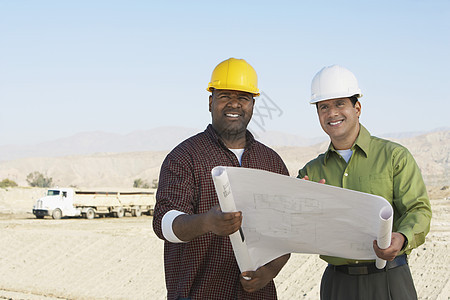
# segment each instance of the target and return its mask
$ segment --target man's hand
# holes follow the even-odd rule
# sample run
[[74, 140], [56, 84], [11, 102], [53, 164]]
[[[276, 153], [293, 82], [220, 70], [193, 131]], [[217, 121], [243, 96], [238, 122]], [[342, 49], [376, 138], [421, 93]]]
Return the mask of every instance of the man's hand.
[[243, 287], [246, 292], [255, 292], [261, 289], [267, 285], [273, 278], [271, 275], [270, 270], [265, 266], [261, 266], [258, 270], [254, 271], [249, 271], [243, 272], [240, 276], [240, 281]]
[[215, 234], [221, 236], [227, 236], [237, 231], [241, 227], [242, 221], [242, 212], [237, 212], [225, 213], [221, 211], [219, 205], [216, 205], [207, 212], [205, 218], [205, 224], [207, 231]]
[[389, 247], [385, 249], [380, 249], [377, 244], [376, 240], [373, 241], [373, 247], [376, 254], [379, 258], [390, 261], [394, 260], [394, 259], [401, 250], [403, 246], [405, 241], [405, 238], [402, 233], [394, 232], [393, 231], [391, 239], [391, 243]]
[[274, 260], [259, 268], [255, 271], [247, 271], [240, 274], [240, 281], [243, 287], [246, 292], [255, 292], [265, 287], [272, 279], [276, 277], [282, 268], [286, 263], [290, 257], [290, 254], [286, 254]]
[[[322, 179], [318, 181], [318, 183], [325, 184], [326, 180], [324, 179]], [[302, 179], [304, 180], [308, 180], [309, 182], [309, 178], [306, 174]]]
[[175, 235], [181, 240], [187, 242], [205, 234], [211, 232], [217, 235], [226, 236], [236, 232], [240, 228], [242, 221], [242, 212], [225, 213], [221, 212], [219, 205], [216, 205], [207, 212], [206, 213], [189, 215], [185, 214], [180, 215], [175, 218], [172, 224], [172, 228]]

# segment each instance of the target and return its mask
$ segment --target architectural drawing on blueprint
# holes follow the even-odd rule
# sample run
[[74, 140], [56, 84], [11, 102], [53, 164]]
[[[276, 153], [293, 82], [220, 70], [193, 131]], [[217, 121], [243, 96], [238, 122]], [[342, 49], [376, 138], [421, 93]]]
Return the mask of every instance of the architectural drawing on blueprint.
[[[241, 270], [254, 269], [286, 253], [305, 253], [329, 255], [363, 260], [376, 258], [372, 245], [373, 240], [390, 232], [392, 228], [392, 207], [384, 198], [368, 194], [302, 180], [265, 171], [252, 169], [228, 167], [215, 167], [212, 174], [222, 211], [242, 211], [243, 215], [242, 231], [243, 235], [231, 234], [230, 238]], [[384, 217], [381, 216], [381, 211], [385, 211]], [[380, 227], [387, 222], [388, 226]]]

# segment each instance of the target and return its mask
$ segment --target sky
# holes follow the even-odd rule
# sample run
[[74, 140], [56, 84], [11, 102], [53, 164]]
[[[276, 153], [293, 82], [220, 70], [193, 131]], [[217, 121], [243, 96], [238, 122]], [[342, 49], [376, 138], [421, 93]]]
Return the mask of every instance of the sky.
[[135, 131], [170, 126], [204, 129], [211, 120], [206, 89], [213, 69], [220, 62], [231, 57], [243, 58], [255, 68], [263, 95], [256, 100], [254, 116], [249, 128], [255, 131], [279, 131], [308, 138], [324, 136], [316, 115], [315, 107], [309, 104], [311, 79], [322, 67], [337, 64], [350, 69], [356, 76], [363, 94], [361, 122], [373, 134], [427, 131], [449, 126], [450, 96], [450, 0], [352, 1], [182, 1], [88, 0], [67, 1], [53, 0], [0, 0], [0, 145], [28, 145], [90, 131], [125, 134]]

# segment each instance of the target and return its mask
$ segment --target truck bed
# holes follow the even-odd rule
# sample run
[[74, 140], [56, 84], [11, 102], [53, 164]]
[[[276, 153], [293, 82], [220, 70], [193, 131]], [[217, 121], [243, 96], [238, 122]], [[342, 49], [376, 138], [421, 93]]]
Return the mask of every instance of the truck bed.
[[121, 206], [125, 207], [130, 206], [142, 206], [155, 205], [155, 196], [154, 192], [127, 192], [87, 191], [76, 191], [74, 198], [74, 207], [100, 207]]

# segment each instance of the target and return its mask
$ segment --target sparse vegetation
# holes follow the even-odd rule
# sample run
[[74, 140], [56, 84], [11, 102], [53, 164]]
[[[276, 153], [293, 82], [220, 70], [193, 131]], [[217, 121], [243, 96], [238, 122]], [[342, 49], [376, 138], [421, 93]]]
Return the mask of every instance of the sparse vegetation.
[[144, 180], [140, 178], [136, 179], [135, 178], [133, 185], [134, 188], [143, 188], [147, 189], [150, 188], [150, 187], [147, 181]]
[[33, 187], [42, 187], [46, 188], [51, 186], [52, 184], [53, 179], [50, 177], [46, 177], [41, 173], [36, 171], [31, 173], [30, 173], [27, 175], [27, 179], [26, 179], [29, 185]]
[[0, 188], [14, 187], [18, 186], [16, 182], [7, 178], [5, 179], [3, 179], [0, 183]]
[[158, 179], [153, 179], [152, 184], [152, 188], [157, 189], [158, 187]]

